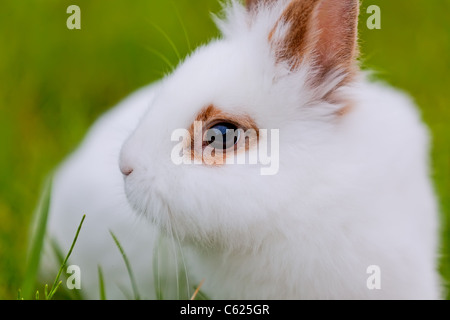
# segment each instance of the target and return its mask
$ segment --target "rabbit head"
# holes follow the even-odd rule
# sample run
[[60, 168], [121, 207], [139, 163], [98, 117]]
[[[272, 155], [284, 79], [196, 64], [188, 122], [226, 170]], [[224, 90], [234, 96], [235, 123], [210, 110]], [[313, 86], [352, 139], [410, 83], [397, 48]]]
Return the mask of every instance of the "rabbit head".
[[[299, 223], [305, 223], [311, 207], [323, 205], [323, 198], [319, 194], [326, 194], [333, 184], [328, 178], [330, 157], [325, 156], [339, 147], [333, 145], [335, 129], [352, 109], [352, 87], [357, 81], [357, 24], [359, 8], [359, 0], [247, 0], [245, 6], [233, 0], [225, 9], [225, 17], [216, 20], [223, 36], [198, 49], [179, 65], [177, 69], [160, 83], [157, 96], [138, 126], [124, 145], [121, 153], [120, 166], [125, 178], [125, 187], [128, 200], [136, 212], [146, 216], [163, 229], [184, 239], [208, 245], [217, 245], [225, 247], [255, 247], [272, 237], [286, 237], [286, 230]], [[247, 162], [230, 164], [229, 160], [243, 155]], [[203, 154], [213, 145], [212, 141], [221, 142], [207, 155]], [[204, 138], [212, 130], [215, 139]], [[181, 157], [182, 161], [174, 162], [174, 154]], [[227, 139], [225, 132], [235, 132]], [[258, 159], [257, 163], [250, 163], [250, 159]], [[174, 139], [174, 132], [182, 132]]]

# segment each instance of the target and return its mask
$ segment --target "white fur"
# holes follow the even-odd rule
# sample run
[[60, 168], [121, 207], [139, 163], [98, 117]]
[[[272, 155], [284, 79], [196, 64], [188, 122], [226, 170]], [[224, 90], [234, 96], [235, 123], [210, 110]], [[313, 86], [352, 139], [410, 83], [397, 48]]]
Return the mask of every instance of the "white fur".
[[[236, 1], [227, 8], [227, 18], [218, 22], [224, 37], [198, 50], [157, 86], [144, 89], [104, 116], [94, 127], [81, 147], [60, 169], [55, 179], [49, 233], [66, 247], [70, 244], [82, 214], [87, 214], [86, 226], [81, 233], [72, 261], [82, 267], [83, 291], [89, 298], [97, 298], [97, 264], [104, 269], [109, 297], [122, 298], [120, 289], [110, 283], [127, 286], [129, 282], [124, 264], [109, 234], [109, 228], [122, 240], [144, 296], [152, 299], [152, 253], [156, 230], [147, 220], [179, 241], [184, 249], [183, 255], [195, 284], [205, 279], [203, 291], [212, 298], [256, 299], [437, 299], [441, 293], [436, 264], [438, 232], [437, 207], [429, 176], [429, 136], [413, 103], [404, 94], [377, 83], [371, 83], [362, 76], [355, 82], [340, 89], [340, 94], [353, 102], [351, 112], [339, 118], [335, 113], [343, 106], [329, 103], [322, 99], [339, 81], [332, 78], [313, 90], [305, 84], [313, 68], [306, 63], [296, 72], [275, 61], [267, 36], [277, 20], [286, 1], [281, 1], [274, 8], [262, 12], [250, 23], [249, 13]], [[256, 166], [235, 165], [213, 168], [202, 166], [175, 166], [171, 161], [171, 133], [178, 128], [188, 128], [202, 108], [211, 104], [229, 113], [247, 113], [262, 129], [280, 129], [280, 172], [273, 176], [261, 176]], [[382, 290], [368, 290], [366, 269], [371, 265], [381, 266]], [[122, 146], [121, 163], [135, 169], [124, 183], [118, 165]], [[136, 223], [137, 216], [148, 218]]]

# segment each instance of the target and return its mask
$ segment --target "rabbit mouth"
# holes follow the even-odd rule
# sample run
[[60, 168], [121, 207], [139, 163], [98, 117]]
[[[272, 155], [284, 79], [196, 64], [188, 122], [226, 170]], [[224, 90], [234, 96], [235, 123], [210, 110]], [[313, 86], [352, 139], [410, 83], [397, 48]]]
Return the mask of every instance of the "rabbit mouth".
[[164, 193], [158, 190], [154, 181], [156, 179], [147, 180], [145, 184], [142, 184], [132, 180], [131, 177], [127, 177], [125, 181], [125, 194], [128, 202], [131, 208], [136, 215], [143, 217], [150, 221], [156, 225], [165, 225], [170, 212], [167, 200], [163, 195]]

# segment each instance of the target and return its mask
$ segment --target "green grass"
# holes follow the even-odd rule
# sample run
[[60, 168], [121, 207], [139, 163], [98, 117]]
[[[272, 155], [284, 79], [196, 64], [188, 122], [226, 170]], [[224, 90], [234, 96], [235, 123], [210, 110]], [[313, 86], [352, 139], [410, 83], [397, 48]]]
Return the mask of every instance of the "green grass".
[[[113, 232], [109, 231], [115, 243], [121, 254], [126, 266], [127, 270], [131, 283], [131, 288], [132, 286], [134, 300], [141, 300], [139, 292], [132, 268], [127, 256], [123, 248], [120, 243], [120, 242]], [[105, 290], [101, 288], [101, 291]]]
[[[34, 297], [36, 300], [40, 300], [41, 295], [39, 289], [33, 289], [37, 282], [37, 276], [41, 258], [41, 254], [46, 234], [45, 232], [47, 223], [47, 218], [49, 213], [50, 193], [50, 185], [44, 192], [41, 204], [38, 208], [38, 212], [36, 214], [37, 219], [36, 223], [36, 227], [34, 231], [31, 235], [31, 242], [27, 262], [27, 270], [25, 274], [22, 287], [18, 291], [18, 300], [29, 300]], [[55, 296], [62, 283], [61, 277], [68, 264], [69, 259], [75, 246], [84, 222], [86, 216], [84, 215], [77, 230], [71, 246], [66, 256], [62, 261], [58, 272], [52, 286], [50, 288], [47, 283], [44, 287], [44, 296], [45, 300], [52, 300]], [[104, 288], [100, 288], [101, 291]]]
[[28, 246], [27, 263], [27, 267], [24, 276], [23, 284], [21, 288], [21, 294], [24, 299], [30, 299], [34, 291], [34, 287], [37, 282], [37, 278], [41, 257], [41, 253], [43, 249], [50, 205], [51, 195], [51, 188], [52, 182], [50, 177], [47, 182], [38, 206], [33, 218], [36, 220], [32, 224], [32, 230], [30, 233], [30, 241]]
[[[96, 118], [136, 89], [158, 79], [174, 66], [192, 49], [218, 34], [208, 13], [220, 11], [220, 4], [215, 0], [172, 0], [95, 1], [3, 0], [0, 12], [0, 260], [0, 299], [16, 299], [18, 291], [31, 271], [26, 266], [26, 261], [32, 215], [38, 203], [46, 177], [64, 157], [74, 149]], [[450, 84], [448, 72], [450, 68], [450, 1], [426, 0], [363, 0], [361, 19], [361, 42], [362, 60], [365, 67], [376, 69], [378, 77], [410, 93], [420, 106], [423, 116], [433, 135], [433, 175], [442, 210], [442, 238], [443, 254], [440, 268], [445, 280], [450, 280], [450, 170]], [[365, 7], [377, 3], [382, 9], [382, 30], [365, 29]], [[71, 31], [66, 28], [66, 8], [73, 3], [79, 5], [82, 12], [82, 31]]]

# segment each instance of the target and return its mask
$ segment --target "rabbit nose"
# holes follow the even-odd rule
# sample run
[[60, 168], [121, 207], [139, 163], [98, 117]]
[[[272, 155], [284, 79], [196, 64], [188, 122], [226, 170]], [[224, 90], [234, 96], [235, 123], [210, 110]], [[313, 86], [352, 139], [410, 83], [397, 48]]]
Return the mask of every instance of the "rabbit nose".
[[134, 169], [130, 167], [126, 166], [122, 166], [121, 164], [120, 169], [121, 171], [124, 176], [127, 177], [133, 173]]
[[134, 169], [127, 161], [124, 161], [123, 156], [120, 160], [119, 166], [120, 168], [121, 173], [126, 177], [130, 176], [133, 173]]
[[139, 149], [135, 147], [128, 141], [122, 146], [119, 156], [119, 164], [120, 170], [124, 177], [128, 177], [139, 168], [139, 159], [138, 155]]

